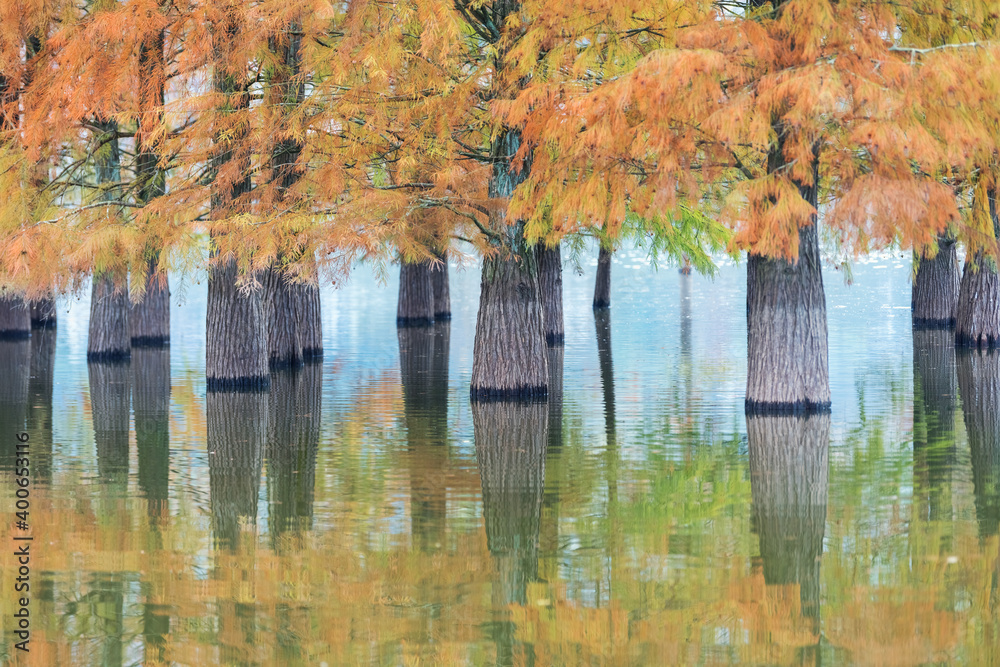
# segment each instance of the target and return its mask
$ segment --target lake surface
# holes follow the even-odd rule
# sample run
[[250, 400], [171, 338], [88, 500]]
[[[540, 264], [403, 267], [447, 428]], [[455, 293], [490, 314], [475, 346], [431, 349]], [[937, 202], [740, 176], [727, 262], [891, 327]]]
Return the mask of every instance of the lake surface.
[[471, 406], [468, 395], [479, 284], [478, 267], [451, 268], [451, 324], [396, 332], [397, 272], [381, 285], [364, 265], [343, 285], [322, 292], [326, 357], [298, 373], [274, 375], [271, 394], [206, 394], [204, 379], [205, 281], [175, 282], [171, 349], [135, 352], [129, 367], [86, 364], [87, 298], [62, 300], [57, 332], [37, 332], [29, 343], [0, 342], [0, 466], [3, 659], [15, 655], [13, 435], [27, 424], [32, 454], [31, 654], [17, 656], [19, 664], [78, 665], [760, 664], [995, 664], [1000, 658], [1000, 355], [955, 355], [948, 333], [910, 333], [909, 254], [886, 254], [856, 262], [851, 287], [831, 267], [824, 267], [829, 312], [832, 415], [746, 419], [742, 411], [746, 369], [745, 267], [726, 263], [714, 279], [651, 268], [640, 249], [615, 255], [611, 312], [596, 318], [591, 309], [596, 250], [565, 269], [566, 345], [550, 354], [555, 387], [547, 404]]

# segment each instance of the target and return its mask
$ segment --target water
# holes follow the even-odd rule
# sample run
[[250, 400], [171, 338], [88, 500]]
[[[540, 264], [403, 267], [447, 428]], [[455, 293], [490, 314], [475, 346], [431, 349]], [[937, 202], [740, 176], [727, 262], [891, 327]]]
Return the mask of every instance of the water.
[[[615, 256], [611, 313], [596, 319], [590, 308], [596, 251], [565, 273], [566, 347], [550, 357], [563, 382], [547, 405], [471, 407], [468, 397], [479, 274], [475, 266], [451, 271], [454, 319], [448, 326], [399, 332], [395, 328], [396, 273], [381, 286], [363, 266], [340, 289], [323, 291], [326, 358], [297, 374], [276, 375], [271, 395], [209, 395], [203, 386], [205, 282], [175, 286], [172, 348], [136, 353], [129, 368], [86, 365], [87, 300], [62, 302], [57, 334], [37, 334], [30, 343], [0, 343], [0, 434], [9, 440], [26, 419], [32, 447], [31, 654], [19, 662], [38, 665], [233, 664], [788, 664], [997, 662], [1000, 633], [1000, 363], [995, 356], [956, 357], [946, 335], [910, 335], [908, 256], [886, 254], [855, 265], [853, 286], [826, 268], [833, 414], [810, 418], [745, 419], [745, 269], [726, 264], [714, 280], [650, 268], [640, 250]], [[0, 472], [3, 614], [0, 656], [14, 655], [13, 458], [5, 451]]]

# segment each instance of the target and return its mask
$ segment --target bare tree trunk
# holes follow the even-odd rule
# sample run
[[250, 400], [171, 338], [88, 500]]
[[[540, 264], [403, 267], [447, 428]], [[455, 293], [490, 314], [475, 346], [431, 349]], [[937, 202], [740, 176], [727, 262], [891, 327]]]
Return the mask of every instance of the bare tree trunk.
[[290, 287], [294, 304], [300, 342], [302, 349], [302, 354], [305, 361], [312, 361], [321, 359], [324, 353], [322, 331], [320, 292], [318, 284], [308, 283], [293, 283]]
[[132, 347], [160, 347], [169, 345], [170, 337], [170, 296], [166, 275], [157, 275], [158, 267], [158, 258], [148, 260], [145, 292], [141, 301], [131, 304], [129, 319], [131, 343]]
[[550, 248], [543, 245], [536, 246], [538, 258], [539, 276], [539, 286], [542, 302], [546, 342], [550, 346], [563, 345], [565, 340], [563, 310], [562, 267], [560, 247], [558, 244]]
[[[966, 347], [993, 348], [1000, 345], [1000, 279], [994, 259], [983, 252], [977, 252], [972, 261], [967, 257], [960, 287], [956, 318], [955, 343], [959, 346]], [[998, 215], [995, 191], [988, 191], [988, 207], [994, 230], [994, 237], [1000, 237], [1000, 219]]]
[[56, 303], [54, 297], [50, 296], [45, 298], [30, 301], [30, 312], [31, 328], [36, 329], [56, 327], [57, 323]]
[[434, 315], [435, 321], [451, 320], [450, 291], [447, 251], [441, 251], [435, 253], [439, 263], [432, 266], [431, 270], [434, 296]]
[[0, 294], [0, 340], [18, 340], [30, 338], [31, 333], [31, 325], [28, 307], [24, 299], [4, 289]]
[[277, 267], [272, 265], [268, 270], [264, 280], [268, 312], [264, 315], [264, 321], [269, 322], [268, 333], [268, 348], [269, 368], [274, 369], [297, 368], [304, 360], [298, 325], [295, 296], [293, 286]]
[[747, 425], [754, 528], [759, 537], [765, 582], [767, 586], [798, 585], [803, 618], [809, 619], [811, 632], [819, 638], [820, 618], [820, 559], [823, 549], [828, 493], [828, 459], [830, 420], [828, 415], [805, 416], [747, 416]]
[[134, 424], [138, 462], [138, 484], [147, 502], [147, 514], [153, 526], [165, 523], [169, 516], [170, 451], [169, 419], [171, 387], [170, 358], [169, 348], [138, 348], [133, 351], [131, 363], [132, 372]]
[[959, 352], [957, 361], [958, 381], [964, 420], [970, 446], [976, 510], [980, 539], [996, 535], [1000, 532], [1000, 350], [971, 350]]
[[942, 234], [938, 239], [938, 251], [934, 258], [914, 258], [918, 263], [917, 272], [913, 280], [911, 306], [913, 327], [917, 329], [954, 328], [959, 295], [960, 275], [957, 257], [956, 239]]
[[215, 542], [220, 549], [232, 551], [238, 546], [242, 531], [241, 524], [249, 524], [254, 531], [257, 525], [258, 495], [268, 424], [268, 399], [266, 395], [254, 392], [208, 392], [206, 410], [212, 525]]
[[958, 391], [956, 375], [956, 359], [953, 335], [948, 329], [913, 330], [914, 400], [913, 414], [914, 434], [913, 448], [914, 464], [914, 496], [926, 502], [927, 520], [951, 519], [950, 480], [956, 457], [954, 416]]
[[599, 250], [598, 263], [595, 282], [595, 289], [593, 303], [594, 310], [602, 309], [610, 308], [611, 268], [612, 252], [602, 243]]
[[435, 300], [432, 273], [432, 262], [428, 260], [411, 263], [401, 260], [400, 269], [400, 286], [398, 295], [397, 316], [397, 327], [428, 326], [434, 323]]
[[88, 371], [92, 412], [99, 475], [111, 497], [120, 498], [125, 496], [128, 486], [131, 384], [129, 365], [120, 363], [88, 363]]

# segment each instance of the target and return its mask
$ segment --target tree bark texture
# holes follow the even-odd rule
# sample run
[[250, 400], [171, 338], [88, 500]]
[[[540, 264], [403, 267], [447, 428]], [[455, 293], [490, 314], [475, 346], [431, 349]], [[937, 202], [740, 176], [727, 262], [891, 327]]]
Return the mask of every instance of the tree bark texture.
[[595, 281], [595, 289], [593, 303], [594, 310], [602, 309], [606, 309], [610, 307], [611, 272], [611, 265], [612, 255], [611, 251], [601, 244], [599, 252], [597, 269]]
[[543, 245], [536, 246], [539, 277], [538, 278], [543, 310], [543, 317], [546, 342], [550, 346], [563, 345], [565, 341], [565, 336], [563, 310], [563, 300], [562, 267], [560, 247], [556, 245], [550, 248]]
[[432, 327], [398, 328], [400, 362], [407, 441], [406, 456], [410, 486], [411, 536], [414, 547], [424, 552], [438, 549], [444, 540], [446, 532], [448, 437], [448, 360], [450, 324], [444, 321]]
[[312, 528], [316, 466], [322, 411], [322, 366], [311, 364], [298, 369], [272, 373], [272, 387], [268, 401], [269, 406], [267, 448], [267, 494], [269, 506], [268, 520], [273, 549], [280, 548], [282, 535], [307, 531]]
[[447, 320], [451, 320], [450, 289], [447, 251], [442, 251], [435, 254], [440, 263], [434, 264], [431, 269], [434, 297], [434, 317], [436, 321]]
[[168, 347], [140, 348], [133, 350], [131, 363], [132, 375], [134, 424], [138, 463], [138, 483], [147, 503], [147, 513], [153, 525], [165, 522], [169, 515], [170, 452], [169, 419], [171, 389], [170, 352]]
[[[33, 332], [30, 343], [30, 377], [28, 383], [29, 400], [26, 426], [31, 438], [33, 461], [32, 483], [42, 486], [51, 485], [52, 475], [53, 416], [54, 367], [56, 347], [56, 331], [52, 326]], [[17, 377], [0, 371], [0, 377]]]
[[991, 259], [979, 256], [977, 260], [978, 270], [967, 261], [962, 277], [956, 315], [955, 344], [964, 347], [994, 348], [1000, 345], [1000, 278]]
[[148, 260], [145, 292], [141, 301], [131, 304], [129, 319], [131, 346], [136, 347], [161, 347], [169, 344], [170, 336], [170, 296], [166, 274], [158, 275], [158, 258]]
[[237, 267], [234, 259], [223, 263], [213, 263], [209, 269], [206, 364], [207, 386], [209, 391], [240, 391], [265, 390], [269, 386], [268, 359], [268, 340], [262, 295], [259, 289], [244, 293], [237, 285]]
[[[0, 340], [0, 382], [0, 425], [12, 443], [16, 443], [13, 436], [25, 431], [29, 394], [29, 379], [31, 355], [31, 342], [25, 338], [18, 340]], [[12, 444], [0, 450], [0, 470], [11, 471], [15, 468], [17, 454], [15, 446]], [[34, 441], [35, 433], [30, 431], [31, 443], [32, 464], [35, 464]], [[34, 483], [34, 470], [31, 471]]]
[[812, 620], [812, 631], [818, 635], [820, 608], [820, 558], [822, 554], [828, 498], [828, 460], [830, 421], [829, 414], [804, 416], [747, 416], [747, 422], [753, 525], [759, 539], [765, 582], [767, 586], [798, 584], [803, 617]]
[[54, 297], [50, 296], [45, 298], [30, 301], [30, 315], [31, 325], [33, 329], [47, 328], [57, 326], [57, 321], [56, 302]]
[[965, 427], [970, 447], [976, 511], [980, 537], [984, 538], [998, 534], [1000, 527], [1000, 350], [961, 350], [958, 355], [957, 363], [958, 381]]
[[951, 519], [950, 481], [956, 458], [955, 433], [955, 415], [958, 394], [955, 347], [951, 331], [944, 329], [914, 329], [913, 334], [914, 400], [913, 414], [914, 432], [913, 452], [914, 460], [914, 496], [926, 502], [927, 520]]
[[88, 368], [91, 405], [99, 476], [112, 497], [124, 497], [128, 488], [131, 383], [129, 363], [90, 362]]
[[247, 524], [256, 531], [258, 504], [258, 494], [268, 426], [268, 398], [265, 394], [240, 392], [208, 392], [206, 408], [212, 526], [216, 544], [222, 549], [233, 550], [238, 546], [243, 524]]
[[124, 282], [127, 278], [106, 273], [93, 275], [87, 358], [89, 362], [119, 362], [129, 360], [131, 352], [131, 341], [128, 316], [130, 307], [127, 287]]
[[938, 251], [934, 258], [919, 257], [917, 272], [913, 280], [911, 306], [913, 329], [939, 328], [950, 329], [955, 327], [960, 283], [960, 272], [958, 262], [956, 240], [952, 237], [943, 235], [938, 237]]
[[278, 264], [273, 264], [268, 270], [264, 280], [266, 313], [264, 319], [268, 324], [268, 362], [271, 369], [295, 368], [303, 364], [303, 353], [299, 335], [295, 296], [289, 278], [283, 274]]
[[428, 326], [434, 323], [435, 303], [431, 260], [417, 262], [410, 262], [402, 261], [400, 267], [400, 284], [398, 296], [397, 315], [397, 327]]
[[19, 296], [5, 290], [0, 292], [0, 340], [17, 340], [28, 339], [31, 334], [30, 312], [27, 303]]
[[324, 351], [323, 344], [321, 313], [320, 290], [318, 284], [308, 283], [291, 283], [290, 289], [295, 308], [299, 336], [304, 360], [309, 361], [321, 359]]

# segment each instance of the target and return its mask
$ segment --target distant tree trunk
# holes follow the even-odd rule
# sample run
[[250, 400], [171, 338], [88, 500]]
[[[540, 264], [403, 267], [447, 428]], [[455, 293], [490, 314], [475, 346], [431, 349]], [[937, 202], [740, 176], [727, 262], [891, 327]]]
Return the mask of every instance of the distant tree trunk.
[[170, 448], [169, 432], [171, 381], [169, 348], [140, 348], [133, 351], [131, 363], [132, 375], [134, 423], [138, 462], [138, 485], [147, 502], [147, 514], [152, 525], [157, 526], [169, 518]]
[[[543, 397], [547, 392], [548, 375], [546, 345], [535, 252], [526, 245], [522, 220], [508, 225], [505, 209], [491, 212], [494, 252], [483, 259], [480, 299], [474, 347], [471, 393], [472, 400], [486, 400]], [[490, 198], [509, 198], [517, 184], [523, 181], [530, 169], [530, 160], [526, 160], [520, 172], [512, 172], [510, 157], [516, 153], [520, 145], [520, 133], [505, 128], [491, 149], [495, 158], [489, 189]]]
[[[829, 411], [831, 401], [828, 372], [827, 319], [815, 212], [809, 224], [799, 228], [798, 260], [794, 263], [750, 253], [747, 265], [748, 368], [745, 407], [747, 414]], [[819, 184], [818, 157], [813, 157], [813, 185], [798, 184], [801, 195], [815, 209]], [[771, 174], [784, 167], [783, 140], [769, 154], [768, 170]]]
[[[32, 479], [33, 483], [44, 487], [52, 482], [53, 408], [54, 368], [56, 345], [56, 330], [50, 327], [33, 332], [31, 339], [30, 376], [28, 383], [29, 401], [26, 427], [31, 437], [31, 449], [34, 457]], [[0, 377], [17, 377], [0, 370]]]
[[753, 527], [759, 538], [765, 584], [771, 586], [798, 585], [803, 618], [810, 619], [810, 631], [818, 637], [820, 626], [820, 558], [822, 554], [828, 498], [828, 459], [830, 420], [828, 415], [806, 416], [747, 416], [747, 422]]
[[229, 551], [235, 550], [239, 543], [242, 524], [248, 524], [255, 530], [257, 522], [258, 497], [268, 426], [268, 397], [262, 393], [224, 392], [208, 392], [206, 409], [210, 494], [213, 535], [218, 548]]
[[432, 266], [431, 270], [434, 296], [434, 317], [436, 321], [451, 320], [450, 290], [447, 252], [443, 250], [435, 253], [439, 263]]
[[310, 283], [293, 283], [290, 287], [294, 304], [303, 359], [307, 362], [322, 359], [324, 351], [322, 333], [320, 290], [318, 284]]
[[417, 262], [400, 261], [400, 286], [398, 295], [397, 316], [397, 327], [428, 326], [434, 323], [435, 300], [432, 273], [432, 262], [428, 260]]
[[[993, 348], [1000, 345], [1000, 279], [994, 259], [983, 252], [976, 252], [973, 258], [967, 257], [960, 287], [956, 318], [955, 342], [959, 346], [966, 347]], [[995, 191], [988, 191], [988, 209], [994, 228], [994, 237], [1000, 237], [1000, 220], [998, 216]]]
[[299, 332], [294, 286], [289, 280], [277, 267], [272, 265], [265, 276], [265, 288], [269, 310], [265, 317], [265, 321], [269, 322], [268, 333], [268, 350], [269, 368], [274, 369], [295, 368], [303, 364], [304, 358]]
[[[29, 373], [31, 357], [31, 342], [25, 338], [18, 340], [0, 340], [0, 382], [0, 426], [4, 433], [8, 433], [12, 443], [14, 435], [25, 431], [29, 394]], [[0, 449], [0, 470], [9, 472], [15, 468], [17, 455], [15, 445], [11, 445]], [[36, 464], [34, 439], [35, 433], [30, 432], [31, 460], [32, 466]], [[32, 469], [32, 482], [36, 482], [34, 469]]]
[[0, 291], [0, 340], [16, 340], [29, 338], [31, 334], [31, 325], [28, 307], [24, 299], [8, 291]]
[[957, 362], [958, 381], [966, 433], [970, 445], [976, 512], [981, 540], [1000, 533], [1000, 350], [972, 350], [959, 352]]
[[131, 384], [129, 364], [117, 363], [88, 363], [90, 394], [96, 449], [98, 473], [110, 496], [114, 498], [124, 498], [128, 486]]
[[[220, 260], [215, 242], [211, 245], [208, 287], [206, 362], [207, 387], [209, 391], [244, 390], [260, 390], [269, 387], [267, 323], [261, 290], [244, 291], [236, 284], [240, 277], [236, 259], [229, 257]], [[218, 135], [214, 138], [215, 152], [211, 160], [212, 175], [211, 216], [213, 220], [223, 219], [246, 208], [245, 198], [251, 189], [246, 129], [233, 132], [229, 120], [221, 120]], [[242, 113], [249, 107], [248, 85], [244, 74], [234, 75], [224, 65], [228, 53], [239, 39], [239, 31], [232, 13], [213, 27], [213, 56], [219, 66], [214, 69], [213, 90], [225, 97], [219, 114]], [[219, 172], [232, 161], [238, 161], [237, 178], [220, 180]]]
[[914, 377], [913, 420], [914, 497], [926, 501], [927, 518], [931, 520], [951, 519], [950, 480], [956, 457], [954, 416], [958, 391], [956, 376], [956, 359], [953, 335], [948, 329], [929, 329], [913, 331], [913, 355]]
[[267, 471], [268, 523], [272, 546], [276, 550], [280, 548], [282, 536], [290, 532], [294, 533], [311, 530], [312, 526], [315, 485], [316, 461], [319, 444], [322, 409], [322, 367], [310, 365], [295, 371], [284, 371], [273, 374], [272, 387], [269, 397], [268, 433], [266, 454], [268, 461]]
[[594, 310], [610, 308], [611, 268], [612, 253], [602, 242], [599, 252], [597, 269], [595, 283], [595, 289], [593, 303]]
[[956, 239], [947, 235], [940, 235], [937, 242], [938, 251], [934, 258], [916, 258], [918, 263], [917, 273], [913, 280], [911, 304], [912, 322], [914, 329], [955, 328], [960, 282], [960, 273], [958, 265]]
[[57, 325], [56, 303], [54, 297], [50, 296], [45, 298], [30, 301], [30, 315], [31, 325], [33, 329], [51, 328]]
[[542, 301], [546, 343], [550, 346], [563, 345], [565, 340], [563, 310], [562, 267], [560, 247], [558, 244], [550, 248], [541, 244], [536, 246], [539, 275], [539, 287]]

